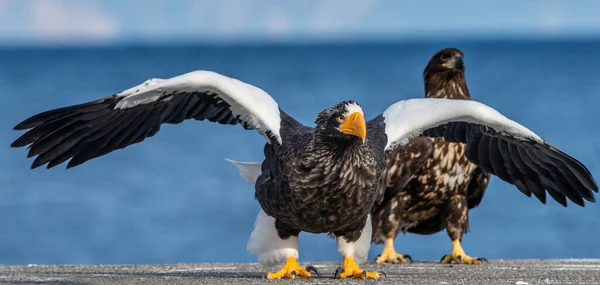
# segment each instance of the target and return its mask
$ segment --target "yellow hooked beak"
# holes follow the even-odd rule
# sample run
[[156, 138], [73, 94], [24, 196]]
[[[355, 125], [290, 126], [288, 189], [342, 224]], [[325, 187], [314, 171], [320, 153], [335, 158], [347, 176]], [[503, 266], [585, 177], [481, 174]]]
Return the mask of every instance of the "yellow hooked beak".
[[366, 140], [366, 123], [363, 115], [359, 112], [355, 112], [346, 117], [342, 117], [338, 120], [341, 124], [339, 128], [344, 134], [353, 135], [361, 138], [364, 144]]

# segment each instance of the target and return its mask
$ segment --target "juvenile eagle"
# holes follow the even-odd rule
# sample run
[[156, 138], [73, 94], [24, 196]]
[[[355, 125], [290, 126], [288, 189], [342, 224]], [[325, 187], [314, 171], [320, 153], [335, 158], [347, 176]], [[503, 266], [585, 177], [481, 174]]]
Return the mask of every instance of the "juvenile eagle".
[[[452, 243], [452, 253], [443, 256], [441, 262], [463, 262], [469, 264], [480, 264], [485, 258], [470, 257], [464, 251], [461, 245], [462, 235], [468, 231], [468, 211], [479, 205], [487, 187], [491, 173], [512, 184], [528, 196], [534, 195], [545, 204], [546, 197], [544, 187], [552, 197], [562, 205], [566, 205], [565, 196], [578, 205], [584, 206], [583, 198], [589, 201], [594, 201], [594, 197], [572, 175], [554, 176], [570, 165], [561, 166], [548, 164], [554, 162], [553, 155], [541, 157], [529, 151], [516, 149], [497, 134], [487, 138], [475, 137], [471, 140], [463, 140], [457, 143], [455, 139], [446, 140], [442, 137], [431, 138], [419, 137], [411, 139], [407, 145], [397, 148], [388, 154], [385, 175], [385, 197], [381, 205], [375, 207], [373, 213], [373, 240], [377, 243], [386, 243], [383, 252], [376, 259], [376, 263], [406, 263], [410, 256], [397, 253], [394, 248], [394, 240], [399, 232], [405, 232], [428, 235], [446, 229]], [[437, 98], [460, 99], [455, 101], [471, 100], [465, 79], [463, 53], [456, 48], [446, 48], [439, 51], [432, 56], [423, 73], [426, 98]], [[562, 193], [562, 188], [569, 184], [576, 189], [582, 189], [581, 196]], [[526, 170], [533, 164], [537, 163], [536, 173]], [[481, 146], [489, 147], [492, 152], [482, 151]], [[504, 165], [509, 158], [513, 161], [511, 165]], [[554, 153], [558, 153], [554, 148], [549, 147]], [[455, 131], [451, 127], [445, 131]]]
[[[69, 160], [68, 168], [139, 142], [156, 134], [163, 123], [176, 124], [188, 119], [205, 120], [257, 130], [266, 140], [260, 174], [255, 178], [255, 196], [261, 207], [247, 247], [266, 263], [285, 263], [281, 269], [267, 274], [268, 278], [311, 277], [311, 268], [298, 265], [298, 234], [302, 231], [314, 233], [329, 233], [336, 238], [338, 249], [345, 260], [335, 275], [339, 278], [379, 278], [379, 273], [362, 270], [357, 263], [365, 262], [371, 242], [371, 212], [374, 204], [384, 196], [377, 185], [385, 167], [386, 152], [422, 133], [429, 136], [442, 136], [463, 142], [476, 140], [501, 141], [518, 151], [528, 152], [545, 159], [528, 164], [525, 169], [540, 180], [555, 179], [539, 165], [546, 164], [559, 171], [554, 175], [569, 182], [558, 190], [566, 196], [579, 198], [597, 187], [587, 169], [573, 158], [553, 148], [531, 131], [481, 103], [442, 99], [414, 99], [397, 102], [366, 123], [361, 105], [353, 101], [344, 101], [319, 113], [314, 128], [304, 126], [281, 110], [275, 100], [260, 88], [210, 71], [196, 71], [166, 79], [153, 79], [116, 94], [85, 103], [47, 111], [33, 116], [18, 124], [14, 129], [28, 131], [12, 143], [13, 147], [29, 146], [28, 157], [36, 156], [31, 168], [46, 164], [50, 168]], [[499, 143], [473, 146], [473, 159], [486, 160], [490, 152], [498, 152]], [[510, 171], [516, 160], [507, 156], [504, 160], [502, 171]]]

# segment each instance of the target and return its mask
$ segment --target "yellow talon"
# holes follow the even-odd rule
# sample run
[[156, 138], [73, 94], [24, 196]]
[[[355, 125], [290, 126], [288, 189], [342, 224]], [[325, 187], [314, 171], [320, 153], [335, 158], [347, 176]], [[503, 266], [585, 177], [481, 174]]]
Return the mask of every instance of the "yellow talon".
[[294, 279], [297, 277], [302, 277], [307, 278], [311, 277], [311, 273], [307, 269], [300, 266], [297, 261], [295, 257], [289, 257], [286, 261], [283, 267], [279, 271], [275, 272], [271, 272], [267, 273], [267, 279], [279, 279], [283, 278]]
[[441, 262], [446, 263], [451, 263], [453, 260], [455, 263], [474, 264], [481, 264], [488, 259], [482, 258], [477, 258], [468, 256], [464, 251], [461, 245], [459, 240], [452, 240], [452, 250], [451, 254], [446, 255], [442, 257]]
[[384, 248], [382, 253], [376, 259], [376, 264], [387, 263], [399, 264], [398, 263], [404, 264], [408, 263], [409, 259], [412, 263], [412, 258], [408, 255], [403, 255], [396, 252], [394, 246], [394, 238], [386, 238], [386, 244]]
[[376, 272], [368, 272], [360, 268], [353, 259], [352, 257], [347, 256], [344, 257], [343, 268], [338, 268], [335, 275], [337, 278], [344, 279], [348, 278], [365, 279], [378, 279], [380, 275]]

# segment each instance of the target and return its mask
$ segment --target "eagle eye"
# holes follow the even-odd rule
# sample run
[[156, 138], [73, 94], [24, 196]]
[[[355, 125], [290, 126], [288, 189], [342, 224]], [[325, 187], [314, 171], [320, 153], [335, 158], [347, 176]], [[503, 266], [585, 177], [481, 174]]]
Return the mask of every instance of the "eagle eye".
[[450, 55], [446, 54], [442, 54], [441, 53], [440, 58], [442, 61], [446, 61], [450, 59], [451, 57]]
[[341, 123], [344, 122], [344, 116], [338, 116], [337, 115], [336, 120]]

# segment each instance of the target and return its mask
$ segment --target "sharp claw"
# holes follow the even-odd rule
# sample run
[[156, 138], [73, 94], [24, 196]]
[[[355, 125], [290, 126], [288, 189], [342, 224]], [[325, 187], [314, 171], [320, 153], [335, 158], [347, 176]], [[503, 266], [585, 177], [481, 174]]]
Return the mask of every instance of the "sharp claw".
[[442, 257], [440, 260], [440, 262], [443, 262], [446, 257], [447, 256], [449, 256], [447, 254], [443, 256]]
[[461, 255], [459, 255], [457, 256], [458, 262], [459, 264], [462, 260], [462, 259]]
[[366, 270], [363, 270], [361, 274], [362, 278], [362, 279], [366, 279], [367, 275], [366, 274]]
[[339, 278], [340, 275], [345, 272], [345, 269], [341, 267], [338, 267], [336, 270], [335, 275], [334, 273], [334, 278], [337, 278], [335, 279]]
[[406, 260], [410, 260], [410, 263], [414, 262], [413, 261], [412, 257], [409, 255], [403, 255], [403, 256]]
[[477, 259], [483, 262], [487, 262], [489, 261], [485, 258], [482, 257], [480, 258]]
[[317, 277], [321, 277], [320, 276], [317, 270], [314, 266], [310, 265], [309, 267], [308, 265], [305, 269], [309, 272], [314, 272], [314, 273]]
[[386, 276], [385, 272], [381, 271], [376, 272], [381, 275], [382, 275], [387, 278], [387, 274]]
[[292, 279], [295, 279], [297, 276], [297, 274], [295, 270], [292, 270], [290, 273], [290, 274], [292, 277]]

